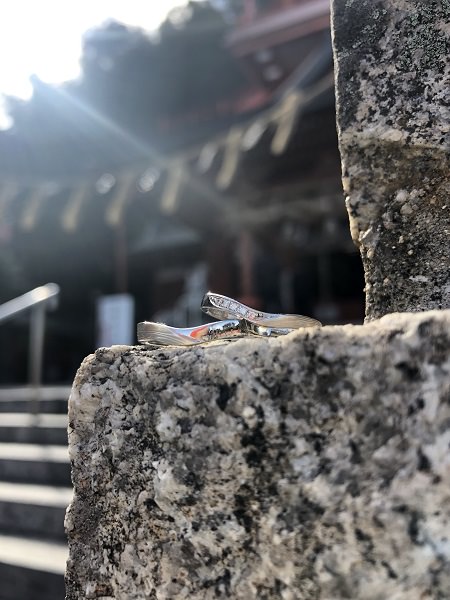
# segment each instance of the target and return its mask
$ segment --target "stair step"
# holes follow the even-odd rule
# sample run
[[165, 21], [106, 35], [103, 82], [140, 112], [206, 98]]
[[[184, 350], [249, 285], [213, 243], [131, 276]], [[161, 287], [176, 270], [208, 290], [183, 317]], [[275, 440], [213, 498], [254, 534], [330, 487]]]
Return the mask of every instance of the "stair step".
[[0, 482], [0, 530], [4, 533], [19, 534], [54, 539], [65, 540], [64, 523], [65, 511], [72, 499], [72, 489], [55, 487], [5, 482]]
[[40, 505], [51, 507], [62, 507], [66, 508], [72, 500], [73, 492], [72, 488], [17, 483], [5, 482], [0, 482], [0, 501], [18, 502], [27, 504]]
[[68, 548], [66, 544], [54, 543], [37, 540], [30, 540], [25, 538], [14, 536], [0, 535], [0, 562], [4, 564], [9, 564], [32, 569], [41, 570], [49, 573], [64, 574], [68, 555]]
[[56, 444], [67, 445], [67, 429], [68, 419], [66, 414], [46, 414], [32, 415], [25, 413], [0, 413], [0, 442], [30, 443], [33, 444]]
[[22, 482], [66, 486], [71, 486], [70, 471], [70, 464], [67, 447], [54, 445], [21, 444], [11, 443], [0, 443], [0, 481]]
[[42, 387], [36, 390], [34, 387], [26, 387], [0, 388], [0, 412], [34, 412], [33, 398], [36, 397], [38, 412], [43, 413], [58, 413], [62, 414], [67, 413], [67, 406], [68, 400], [71, 390], [71, 386]]
[[64, 576], [65, 566], [68, 555], [67, 545], [27, 539], [16, 537], [0, 535], [0, 600], [63, 600], [65, 593]]

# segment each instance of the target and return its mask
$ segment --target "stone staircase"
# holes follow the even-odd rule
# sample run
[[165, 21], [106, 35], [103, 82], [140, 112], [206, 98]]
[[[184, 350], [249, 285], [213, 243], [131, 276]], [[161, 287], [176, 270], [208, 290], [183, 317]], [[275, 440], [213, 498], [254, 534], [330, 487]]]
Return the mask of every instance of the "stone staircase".
[[65, 564], [68, 552], [64, 529], [65, 511], [72, 498], [70, 474], [70, 465], [67, 448], [67, 402], [70, 392], [70, 387], [56, 387], [41, 389], [39, 400], [39, 415], [32, 415], [31, 392], [29, 388], [0, 389], [0, 600], [65, 600], [64, 576]]

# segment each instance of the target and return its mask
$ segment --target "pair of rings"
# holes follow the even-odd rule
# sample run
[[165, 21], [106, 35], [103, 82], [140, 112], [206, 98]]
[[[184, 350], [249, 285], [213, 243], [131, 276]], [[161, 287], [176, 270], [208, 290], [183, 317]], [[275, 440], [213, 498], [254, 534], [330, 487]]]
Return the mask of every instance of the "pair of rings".
[[201, 308], [204, 313], [221, 320], [195, 327], [187, 328], [175, 328], [162, 323], [146, 322], [140, 322], [137, 326], [137, 337], [139, 343], [155, 345], [166, 345], [189, 346], [217, 340], [230, 339], [252, 335], [266, 337], [276, 337], [287, 334], [296, 329], [308, 327], [321, 327], [321, 323], [315, 319], [301, 315], [265, 313], [248, 307], [228, 297], [208, 291], [203, 298]]

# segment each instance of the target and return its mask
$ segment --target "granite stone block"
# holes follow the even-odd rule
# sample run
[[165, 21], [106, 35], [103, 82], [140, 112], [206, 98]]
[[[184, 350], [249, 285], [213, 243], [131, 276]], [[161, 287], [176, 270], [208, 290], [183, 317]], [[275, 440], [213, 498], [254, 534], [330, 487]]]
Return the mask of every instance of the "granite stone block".
[[336, 80], [337, 120], [342, 166], [343, 183], [353, 240], [360, 249], [365, 271], [366, 289], [366, 316], [369, 321], [388, 313], [450, 308], [450, 0], [332, 0], [332, 19]]
[[433, 311], [414, 314], [393, 314], [363, 326], [340, 326], [300, 331], [278, 339], [252, 339], [187, 348], [114, 347], [100, 350], [86, 359], [78, 371], [70, 399], [69, 442], [75, 493], [65, 521], [71, 552], [66, 575], [67, 599], [162, 600], [176, 599], [303, 600], [430, 600], [450, 598], [450, 311]]

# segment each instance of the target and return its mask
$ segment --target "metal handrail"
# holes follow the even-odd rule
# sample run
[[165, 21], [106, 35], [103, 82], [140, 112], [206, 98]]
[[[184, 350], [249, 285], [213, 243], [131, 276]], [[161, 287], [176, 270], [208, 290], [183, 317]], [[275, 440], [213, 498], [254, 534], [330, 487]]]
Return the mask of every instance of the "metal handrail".
[[54, 303], [54, 306], [50, 306], [50, 308], [56, 307], [57, 303], [56, 299], [60, 291], [58, 284], [50, 283], [34, 289], [18, 297], [0, 305], [0, 323], [10, 319], [31, 308], [39, 305], [43, 303]]
[[32, 406], [32, 410], [36, 415], [38, 411], [38, 398], [42, 372], [44, 338], [45, 330], [45, 313], [47, 308], [52, 310], [57, 307], [60, 290], [59, 285], [50, 283], [34, 289], [12, 300], [0, 305], [0, 324], [6, 321], [10, 320], [27, 311], [31, 311], [30, 325], [29, 350], [29, 381], [35, 392], [33, 397]]

